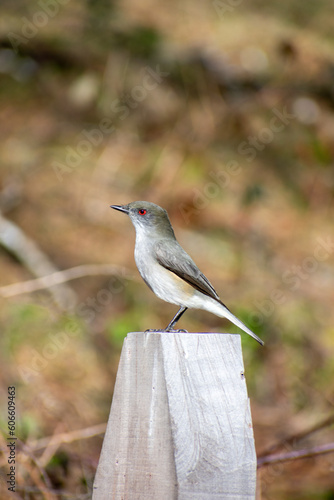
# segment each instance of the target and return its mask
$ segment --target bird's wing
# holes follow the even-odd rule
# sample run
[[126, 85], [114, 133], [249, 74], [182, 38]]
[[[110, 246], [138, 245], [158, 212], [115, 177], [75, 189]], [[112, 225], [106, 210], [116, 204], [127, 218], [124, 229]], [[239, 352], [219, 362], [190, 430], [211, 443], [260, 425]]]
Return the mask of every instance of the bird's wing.
[[176, 241], [171, 242], [169, 241], [161, 241], [155, 244], [155, 255], [160, 265], [172, 272], [202, 293], [216, 300], [222, 304], [220, 298], [208, 279], [206, 277], [198, 268], [190, 257]]

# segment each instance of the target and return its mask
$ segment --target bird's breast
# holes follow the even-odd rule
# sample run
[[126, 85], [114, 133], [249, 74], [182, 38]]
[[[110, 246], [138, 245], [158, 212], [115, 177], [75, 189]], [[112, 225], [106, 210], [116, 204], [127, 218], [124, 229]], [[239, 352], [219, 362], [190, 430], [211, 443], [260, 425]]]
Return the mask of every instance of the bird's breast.
[[135, 259], [137, 267], [143, 279], [146, 283], [157, 296], [163, 300], [179, 305], [186, 305], [196, 293], [195, 289], [185, 281], [161, 265], [152, 254], [149, 249], [140, 244], [136, 244], [135, 251]]

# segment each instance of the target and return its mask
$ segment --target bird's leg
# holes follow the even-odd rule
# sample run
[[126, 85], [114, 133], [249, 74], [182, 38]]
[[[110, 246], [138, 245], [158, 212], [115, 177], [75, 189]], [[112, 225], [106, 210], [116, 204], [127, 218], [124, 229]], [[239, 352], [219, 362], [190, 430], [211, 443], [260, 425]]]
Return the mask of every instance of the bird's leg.
[[[175, 330], [173, 328], [174, 326], [184, 313], [187, 309], [187, 307], [182, 306], [173, 318], [166, 328], [165, 331], [171, 331]], [[177, 331], [184, 332], [188, 332], [185, 330], [179, 330]]]
[[176, 323], [181, 317], [187, 309], [188, 308], [182, 306], [179, 310], [165, 329], [149, 329], [145, 331], [148, 332], [180, 332], [187, 333], [187, 331], [182, 329], [180, 330], [174, 330], [173, 328]]

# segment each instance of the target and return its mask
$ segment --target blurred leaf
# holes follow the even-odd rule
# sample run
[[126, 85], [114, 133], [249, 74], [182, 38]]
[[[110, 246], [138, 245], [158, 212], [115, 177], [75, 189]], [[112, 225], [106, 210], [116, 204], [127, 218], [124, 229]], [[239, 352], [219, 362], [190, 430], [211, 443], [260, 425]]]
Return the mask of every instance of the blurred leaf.
[[40, 432], [40, 423], [37, 419], [32, 413], [27, 412], [21, 413], [20, 411], [19, 418], [17, 424], [17, 436], [23, 441], [29, 438], [34, 438], [41, 437]]
[[244, 193], [242, 201], [243, 205], [247, 206], [262, 199], [265, 195], [266, 194], [264, 189], [262, 185], [258, 184], [253, 184], [249, 186], [248, 185]]
[[30, 338], [33, 333], [37, 339], [40, 334], [36, 333], [45, 330], [45, 325], [50, 322], [50, 315], [48, 310], [44, 307], [32, 303], [28, 304], [16, 304], [10, 307], [4, 332], [4, 344], [6, 349], [10, 352], [14, 351], [22, 342]]
[[312, 142], [313, 150], [315, 158], [318, 162], [324, 166], [331, 165], [333, 161], [333, 156], [331, 151], [319, 138], [314, 135], [313, 134], [312, 140], [313, 138]]
[[115, 45], [120, 48], [126, 50], [134, 57], [140, 57], [149, 58], [154, 55], [161, 39], [160, 33], [152, 27], [138, 26], [130, 31], [124, 32], [115, 32], [113, 36]]
[[132, 312], [128, 312], [113, 321], [108, 323], [107, 327], [107, 331], [109, 339], [118, 346], [122, 345], [125, 338], [129, 332], [137, 331], [141, 331], [140, 324], [140, 317], [137, 312], [133, 311]]

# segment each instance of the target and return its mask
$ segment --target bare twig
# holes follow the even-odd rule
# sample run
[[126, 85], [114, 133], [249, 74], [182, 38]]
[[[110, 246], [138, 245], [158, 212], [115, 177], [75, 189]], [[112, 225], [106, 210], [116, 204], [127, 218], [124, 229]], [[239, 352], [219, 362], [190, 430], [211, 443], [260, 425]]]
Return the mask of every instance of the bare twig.
[[55, 494], [57, 499], [61, 498], [63, 500], [67, 499], [80, 500], [91, 500], [91, 493], [89, 492], [80, 494], [76, 492], [73, 493], [57, 488], [57, 490], [53, 489], [39, 488], [34, 487], [24, 486], [17, 485], [16, 490], [21, 493], [20, 496], [14, 497], [12, 493], [11, 494], [10, 500], [13, 500], [13, 498], [18, 498], [18, 500], [22, 500], [22, 498], [41, 498], [40, 495], [46, 493], [51, 493]]
[[260, 468], [266, 465], [299, 459], [302, 458], [307, 458], [315, 456], [329, 453], [334, 452], [334, 442], [312, 448], [300, 450], [292, 451], [286, 453], [269, 455], [258, 458], [257, 467]]
[[[15, 223], [6, 218], [0, 212], [0, 244], [4, 247], [11, 253], [16, 256], [19, 261], [36, 276], [39, 277], [58, 271], [54, 265], [45, 254], [32, 239], [27, 236]], [[67, 285], [62, 285], [50, 291], [59, 307], [63, 310], [68, 310], [76, 301], [76, 295], [72, 289]]]
[[330, 426], [334, 424], [334, 415], [332, 415], [314, 425], [308, 429], [297, 433], [292, 435], [277, 443], [271, 446], [265, 450], [259, 453], [258, 457], [262, 457], [273, 454], [273, 453], [281, 448], [292, 445], [320, 430]]
[[102, 275], [116, 275], [128, 279], [135, 279], [129, 269], [108, 264], [93, 264], [91, 265], [82, 265], [49, 274], [40, 278], [12, 284], [0, 287], [0, 295], [4, 297], [9, 297], [52, 287], [56, 285], [87, 276]]
[[[43, 492], [47, 500], [54, 500], [51, 483], [47, 474], [44, 468], [47, 463], [51, 458], [61, 444], [66, 443], [70, 443], [77, 440], [87, 439], [104, 433], [106, 429], [106, 423], [97, 424], [97, 425], [73, 431], [56, 434], [52, 436], [39, 439], [35, 441], [24, 443], [22, 441], [18, 440], [21, 450], [21, 457], [20, 461], [21, 465], [29, 470], [30, 475], [38, 487], [38, 491]], [[47, 455], [43, 454], [40, 458], [35, 457], [35, 452], [43, 449], [48, 450]], [[6, 444], [0, 433], [1, 451], [7, 450]], [[26, 463], [28, 458], [36, 465], [37, 473]], [[42, 478], [44, 482], [43, 485]]]
[[19, 447], [18, 462], [21, 466], [25, 468], [36, 485], [40, 490], [43, 490], [44, 494], [46, 500], [56, 500], [55, 495], [51, 492], [52, 486], [50, 479], [45, 469], [41, 464], [39, 459], [35, 456], [33, 452], [24, 442], [17, 438], [17, 443]]
[[69, 443], [77, 440], [86, 439], [93, 437], [100, 434], [104, 433], [106, 429], [106, 423], [102, 423], [104, 424], [100, 424], [86, 428], [65, 433], [58, 434], [48, 437], [42, 438], [34, 442], [29, 443], [29, 448], [35, 451], [46, 448], [51, 444], [60, 446], [58, 445], [65, 443]]

